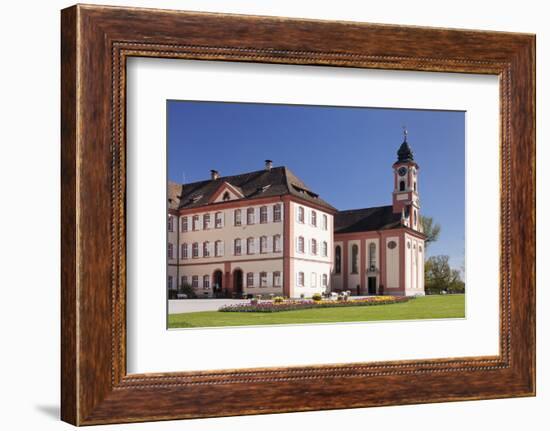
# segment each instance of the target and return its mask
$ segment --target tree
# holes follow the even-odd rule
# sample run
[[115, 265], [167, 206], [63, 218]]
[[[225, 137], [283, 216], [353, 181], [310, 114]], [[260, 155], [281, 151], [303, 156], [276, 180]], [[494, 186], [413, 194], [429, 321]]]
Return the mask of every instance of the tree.
[[425, 243], [425, 248], [428, 248], [429, 245], [437, 240], [441, 231], [441, 227], [439, 223], [434, 223], [433, 217], [420, 216], [420, 220], [423, 230], [424, 235], [426, 236]]
[[463, 293], [465, 287], [458, 270], [452, 269], [449, 264], [449, 256], [445, 255], [431, 256], [425, 263], [425, 289], [427, 294], [440, 294], [444, 291], [450, 293]]

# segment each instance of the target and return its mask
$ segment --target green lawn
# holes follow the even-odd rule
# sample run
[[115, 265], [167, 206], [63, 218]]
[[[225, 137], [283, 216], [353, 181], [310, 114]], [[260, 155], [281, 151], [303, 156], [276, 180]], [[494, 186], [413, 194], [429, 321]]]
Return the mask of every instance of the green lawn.
[[421, 297], [413, 299], [406, 303], [385, 305], [334, 308], [314, 309], [267, 313], [220, 312], [214, 311], [174, 314], [168, 316], [169, 328], [210, 327], [256, 325], [326, 323], [418, 319], [451, 318], [465, 318], [465, 295], [442, 295]]

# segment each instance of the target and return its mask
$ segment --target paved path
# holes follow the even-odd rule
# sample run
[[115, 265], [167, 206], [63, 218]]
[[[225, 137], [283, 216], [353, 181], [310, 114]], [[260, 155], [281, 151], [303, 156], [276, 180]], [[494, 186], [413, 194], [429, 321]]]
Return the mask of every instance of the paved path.
[[217, 311], [220, 306], [238, 303], [249, 302], [249, 300], [237, 299], [185, 299], [181, 300], [169, 300], [169, 305], [168, 310], [169, 314], [208, 311]]
[[[221, 306], [239, 303], [248, 303], [250, 299], [230, 299], [222, 298], [220, 299], [193, 299], [173, 300], [169, 300], [169, 305], [168, 310], [169, 314], [196, 312], [207, 311], [217, 311]], [[351, 298], [356, 299], [365, 298], [368, 296], [354, 296]]]

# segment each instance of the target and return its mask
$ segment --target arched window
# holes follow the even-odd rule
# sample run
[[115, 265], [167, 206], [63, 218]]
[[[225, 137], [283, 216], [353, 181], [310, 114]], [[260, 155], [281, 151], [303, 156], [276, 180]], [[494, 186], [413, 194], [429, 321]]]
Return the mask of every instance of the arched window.
[[241, 240], [240, 238], [236, 238], [234, 241], [234, 254], [237, 255], [241, 255], [242, 251]]
[[260, 287], [267, 287], [267, 272], [260, 272]]
[[203, 229], [206, 230], [210, 228], [211, 226], [210, 221], [211, 223], [210, 213], [209, 215], [208, 213], [203, 215]]
[[204, 275], [203, 278], [203, 289], [209, 289], [210, 287], [210, 279], [209, 275]]
[[237, 226], [241, 226], [242, 221], [241, 220], [241, 210], [239, 209], [235, 209], [234, 212], [234, 225]]
[[373, 242], [372, 241], [369, 245], [369, 269], [372, 270], [375, 268], [376, 262], [376, 244]]
[[328, 255], [328, 243], [325, 241], [323, 241], [322, 246], [322, 255], [325, 257], [329, 256]]
[[220, 212], [216, 212], [215, 215], [215, 228], [221, 228], [223, 223], [222, 213]]
[[254, 249], [254, 238], [250, 237], [248, 238], [247, 239], [247, 254], [254, 254], [255, 250]]
[[268, 252], [267, 237], [268, 236], [261, 236], [260, 239], [260, 253], [266, 253]]
[[276, 287], [280, 287], [281, 285], [281, 274], [279, 271], [275, 271], [274, 273], [273, 271], [273, 286]]
[[414, 190], [416, 193], [417, 189], [417, 184], [415, 180], [414, 185]]
[[341, 248], [340, 246], [336, 246], [335, 251], [335, 272], [336, 274], [340, 274], [341, 272]]
[[300, 223], [304, 223], [305, 217], [305, 212], [304, 207], [300, 206], [298, 208], [298, 220]]
[[173, 259], [173, 245], [172, 243], [168, 243], [168, 248], [167, 253], [168, 259]]
[[199, 230], [199, 217], [198, 215], [194, 215], [192, 218], [192, 230], [194, 231]]
[[418, 211], [414, 210], [414, 224], [415, 228], [417, 224], [417, 212]]
[[268, 210], [267, 206], [263, 206], [261, 207], [260, 208], [260, 223], [264, 224], [268, 222], [268, 214], [267, 210]]
[[399, 190], [401, 191], [405, 191], [405, 181], [401, 180], [399, 184]]
[[207, 241], [206, 240], [203, 244], [203, 257], [209, 257], [210, 255], [210, 243]]
[[316, 255], [317, 255], [318, 250], [317, 249], [317, 241], [316, 239], [312, 239], [311, 242], [311, 254]]
[[247, 224], [252, 225], [250, 224], [254, 224], [254, 208], [248, 208], [247, 211]]
[[181, 246], [181, 253], [182, 259], [188, 259], [188, 248], [187, 243], [183, 243]]
[[168, 230], [169, 232], [173, 232], [173, 218], [170, 214], [168, 217]]
[[196, 242], [192, 244], [192, 257], [194, 258], [198, 258], [199, 256], [199, 244]]
[[323, 222], [322, 226], [323, 230], [327, 230], [328, 228], [328, 219], [327, 215], [323, 215], [322, 219], [323, 221]]
[[304, 243], [304, 237], [300, 236], [298, 237], [297, 250], [297, 251], [301, 253], [304, 253], [304, 248], [305, 250]]
[[188, 217], [185, 216], [181, 218], [181, 231], [183, 232], [187, 232], [188, 230]]
[[353, 244], [352, 247], [352, 258], [351, 269], [351, 273], [356, 274], [358, 273], [358, 248], [357, 244]]
[[222, 256], [223, 254], [223, 247], [222, 242], [221, 240], [217, 240], [216, 242], [215, 240], [215, 256], [218, 257]]
[[304, 285], [305, 280], [304, 279], [304, 272], [298, 272], [297, 277], [297, 282], [298, 286], [303, 287]]
[[281, 220], [281, 204], [275, 204], [273, 208], [273, 221], [276, 222], [280, 222]]
[[273, 236], [273, 252], [281, 252], [281, 235], [279, 234], [277, 234]]
[[311, 220], [311, 225], [315, 227], [317, 226], [317, 215], [316, 211], [313, 211], [312, 209], [310, 218]]

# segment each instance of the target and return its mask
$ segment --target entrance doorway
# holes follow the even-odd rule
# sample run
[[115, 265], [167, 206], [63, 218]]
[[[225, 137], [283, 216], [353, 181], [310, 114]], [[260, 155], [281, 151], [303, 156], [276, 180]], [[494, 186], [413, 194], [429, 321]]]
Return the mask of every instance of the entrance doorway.
[[220, 270], [216, 270], [213, 275], [213, 291], [214, 297], [219, 297], [223, 296], [223, 272]]
[[368, 295], [376, 295], [376, 277], [368, 277]]
[[238, 269], [236, 269], [233, 274], [233, 291], [235, 296], [240, 298], [242, 294], [243, 290], [243, 274], [242, 270]]

